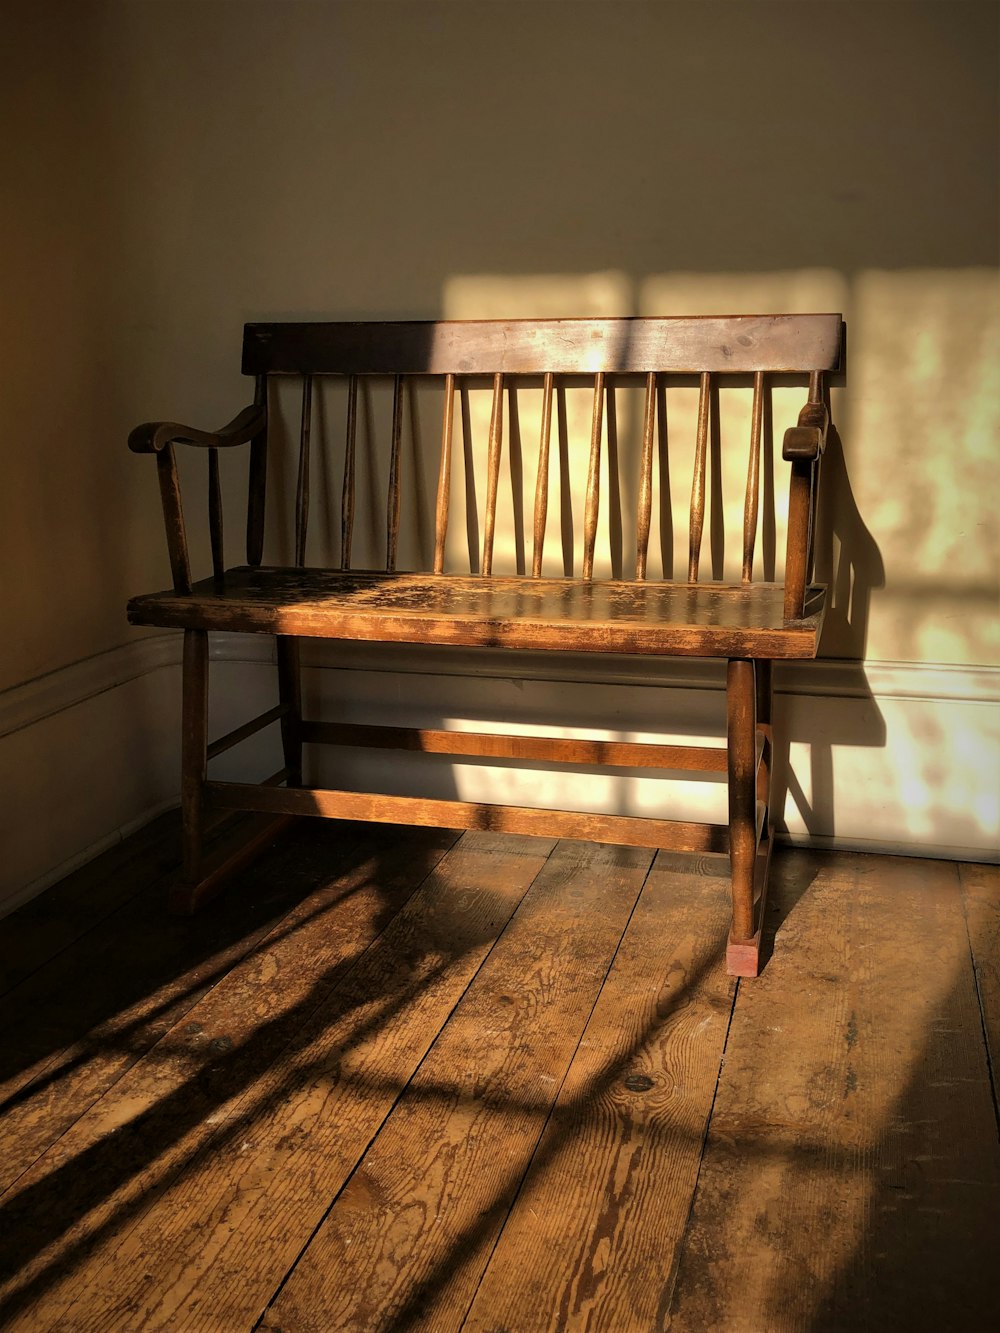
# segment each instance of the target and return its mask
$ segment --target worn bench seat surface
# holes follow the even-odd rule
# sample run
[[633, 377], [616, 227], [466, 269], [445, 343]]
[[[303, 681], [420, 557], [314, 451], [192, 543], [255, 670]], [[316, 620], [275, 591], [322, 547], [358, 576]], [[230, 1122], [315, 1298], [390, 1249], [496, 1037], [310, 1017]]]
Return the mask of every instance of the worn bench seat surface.
[[132, 624], [378, 641], [671, 655], [806, 658], [815, 657], [823, 610], [824, 589], [808, 589], [804, 618], [789, 622], [783, 618], [783, 585], [774, 583], [736, 585], [499, 577], [242, 567], [228, 571], [223, 580], [207, 579], [195, 584], [190, 594], [168, 591], [137, 597], [128, 606]]

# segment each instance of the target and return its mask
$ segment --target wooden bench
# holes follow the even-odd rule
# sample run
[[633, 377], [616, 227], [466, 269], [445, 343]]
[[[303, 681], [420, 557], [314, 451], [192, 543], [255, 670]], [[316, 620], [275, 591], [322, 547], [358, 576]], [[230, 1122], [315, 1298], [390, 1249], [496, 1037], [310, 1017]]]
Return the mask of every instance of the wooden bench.
[[[694, 852], [729, 852], [734, 912], [726, 959], [731, 974], [757, 975], [770, 849], [771, 663], [816, 656], [825, 592], [810, 582], [819, 465], [828, 424], [826, 374], [841, 365], [842, 319], [826, 315], [410, 323], [259, 323], [245, 326], [242, 371], [255, 379], [254, 402], [218, 432], [205, 432], [167, 421], [141, 425], [129, 436], [131, 450], [156, 456], [173, 580], [172, 590], [135, 598], [127, 611], [132, 624], [184, 629], [182, 779], [184, 883], [176, 905], [192, 911], [274, 831], [269, 825], [232, 861], [206, 872], [202, 850], [206, 806], [262, 812], [280, 821], [307, 815], [565, 836]], [[724, 658], [727, 665], [727, 747], [720, 748], [334, 724], [302, 716], [298, 642], [303, 637], [514, 650]], [[727, 826], [304, 787], [302, 746], [329, 743], [590, 766], [727, 772], [729, 800]], [[751, 400], [740, 579], [731, 583], [699, 580], [714, 397], [722, 376]], [[648, 573], [663, 386], [673, 377], [698, 393], [686, 580], [668, 581]], [[277, 643], [278, 705], [210, 744], [207, 736], [208, 633], [211, 629], [273, 635]], [[644, 403], [631, 485], [635, 501], [635, 557], [623, 579], [596, 576], [603, 425], [618, 392], [629, 386]], [[543, 576], [554, 402], [581, 381], [593, 391], [589, 440], [569, 442], [569, 467], [587, 476], [580, 559], [572, 577]], [[540, 422], [530, 570], [494, 571], [505, 405], [515, 393], [536, 394]], [[782, 445], [791, 469], [784, 581], [753, 582], [764, 414], [772, 383], [781, 378], [802, 386], [805, 404]], [[399, 570], [401, 504], [405, 488], [404, 405], [408, 391], [433, 381], [440, 393], [440, 448], [433, 544], [414, 570]], [[344, 415], [340, 567], [305, 567], [314, 405], [329, 377], [341, 377]], [[358, 422], [373, 383], [393, 386], [381, 467], [388, 477], [381, 568], [354, 569], [352, 558], [361, 450]], [[298, 378], [301, 410], [293, 560], [263, 564], [267, 459], [282, 443], [273, 404], [288, 393], [286, 377]], [[207, 451], [212, 577], [192, 582], [175, 452], [178, 443]], [[284, 767], [264, 784], [208, 780], [211, 758], [275, 721], [281, 725]], [[452, 487], [456, 398], [483, 384], [493, 397], [483, 477]], [[229, 569], [224, 558], [219, 450], [248, 445], [246, 564]], [[462, 489], [482, 503], [481, 544], [460, 573], [449, 569], [448, 520]]]

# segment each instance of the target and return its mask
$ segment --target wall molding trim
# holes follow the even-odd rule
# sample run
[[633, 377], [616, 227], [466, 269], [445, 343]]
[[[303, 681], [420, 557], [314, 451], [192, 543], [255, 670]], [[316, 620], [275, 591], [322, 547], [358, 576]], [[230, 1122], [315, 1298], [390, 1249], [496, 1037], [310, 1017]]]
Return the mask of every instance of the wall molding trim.
[[160, 669], [181, 664], [181, 643], [179, 635], [166, 633], [138, 638], [48, 672], [0, 692], [0, 739], [24, 729], [126, 683]]

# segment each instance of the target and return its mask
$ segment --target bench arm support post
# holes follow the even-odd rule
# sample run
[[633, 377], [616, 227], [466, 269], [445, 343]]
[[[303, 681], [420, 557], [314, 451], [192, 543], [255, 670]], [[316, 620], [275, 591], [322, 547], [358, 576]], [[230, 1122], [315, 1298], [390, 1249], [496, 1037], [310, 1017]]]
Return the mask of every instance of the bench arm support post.
[[217, 575], [221, 575], [221, 496], [218, 489], [217, 449], [250, 444], [250, 480], [247, 531], [247, 563], [259, 565], [262, 558], [267, 416], [266, 404], [260, 401], [243, 409], [226, 425], [213, 432], [169, 421], [143, 423], [131, 431], [128, 440], [130, 451], [155, 455], [174, 588], [178, 592], [191, 592], [191, 573], [174, 444], [183, 444], [212, 451], [210, 516], [212, 529], [213, 561]]
[[[801, 619], [804, 613], [805, 591], [811, 572], [813, 542], [820, 461], [826, 445], [829, 417], [826, 405], [821, 401], [809, 401], [799, 414], [797, 424], [785, 432], [782, 450], [783, 459], [791, 463], [785, 579], [784, 616], [786, 620]], [[811, 395], [819, 389], [811, 386]]]
[[250, 405], [217, 431], [209, 432], [174, 422], [165, 421], [143, 423], [131, 431], [128, 440], [130, 450], [137, 453], [158, 453], [168, 445], [178, 443], [204, 448], [232, 447], [251, 442], [266, 426], [266, 409], [259, 405]]

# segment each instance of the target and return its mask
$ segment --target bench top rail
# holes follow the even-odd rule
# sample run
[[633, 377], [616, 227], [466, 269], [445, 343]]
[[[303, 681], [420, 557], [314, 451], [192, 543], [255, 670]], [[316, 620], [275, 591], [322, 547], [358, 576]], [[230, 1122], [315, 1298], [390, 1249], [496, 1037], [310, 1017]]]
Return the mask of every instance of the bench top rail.
[[802, 373], [840, 369], [842, 322], [840, 313], [685, 317], [487, 321], [317, 322], [250, 323], [245, 326], [242, 370], [247, 374], [430, 374], [435, 375], [554, 374], [737, 373], [755, 372]]

